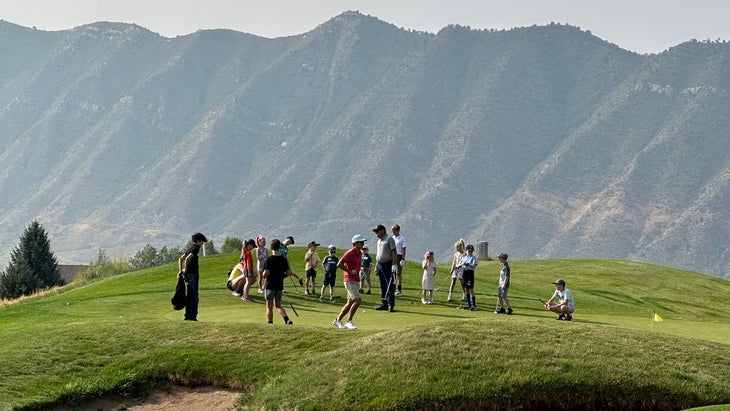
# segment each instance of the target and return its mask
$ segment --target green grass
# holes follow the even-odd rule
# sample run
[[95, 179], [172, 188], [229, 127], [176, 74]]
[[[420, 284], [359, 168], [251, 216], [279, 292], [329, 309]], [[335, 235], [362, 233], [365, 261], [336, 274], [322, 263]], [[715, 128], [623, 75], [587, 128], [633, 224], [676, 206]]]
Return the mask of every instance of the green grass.
[[[201, 297], [199, 323], [182, 322], [182, 312], [173, 311], [169, 302], [175, 285], [176, 264], [126, 274], [79, 286], [72, 285], [0, 308], [0, 409], [42, 409], [58, 404], [76, 405], [103, 395], [137, 395], [168, 384], [227, 386], [241, 390], [240, 406], [250, 409], [558, 409], [676, 409], [730, 403], [730, 281], [676, 269], [616, 260], [552, 260], [511, 262], [513, 284], [509, 292], [515, 316], [493, 315], [499, 263], [482, 261], [476, 271], [477, 302], [482, 310], [475, 312], [456, 310], [458, 302], [446, 303], [446, 265], [438, 266], [434, 306], [419, 303], [421, 270], [417, 262], [406, 265], [404, 296], [398, 299], [396, 314], [372, 310], [379, 302], [377, 278], [355, 319], [358, 331], [338, 330], [330, 324], [342, 305], [345, 292], [338, 277], [338, 304], [318, 302], [287, 281], [288, 297], [301, 316], [295, 318], [285, 296], [284, 303], [295, 325], [286, 327], [276, 313], [274, 325], [266, 324], [261, 295], [254, 294], [255, 303], [243, 303], [225, 289], [225, 273], [238, 256], [222, 255], [201, 258]], [[557, 322], [553, 314], [543, 310], [537, 298], [549, 298], [556, 278], [565, 278], [578, 306], [573, 322]], [[295, 271], [303, 274], [303, 248], [289, 251]], [[651, 315], [655, 310], [665, 321], [652, 324]]]

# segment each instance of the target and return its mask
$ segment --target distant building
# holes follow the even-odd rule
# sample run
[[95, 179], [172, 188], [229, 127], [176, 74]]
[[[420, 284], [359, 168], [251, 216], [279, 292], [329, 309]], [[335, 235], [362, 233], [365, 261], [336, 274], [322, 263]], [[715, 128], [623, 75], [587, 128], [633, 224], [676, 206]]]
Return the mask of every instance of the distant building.
[[90, 267], [87, 265], [58, 265], [58, 268], [60, 275], [64, 281], [65, 284], [71, 283], [77, 273], [84, 270]]

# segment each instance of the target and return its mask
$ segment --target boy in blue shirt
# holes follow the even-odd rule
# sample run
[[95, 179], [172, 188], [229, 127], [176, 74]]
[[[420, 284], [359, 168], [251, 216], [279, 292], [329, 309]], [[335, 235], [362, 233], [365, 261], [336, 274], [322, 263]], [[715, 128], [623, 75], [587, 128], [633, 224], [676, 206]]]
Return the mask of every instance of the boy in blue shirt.
[[459, 264], [457, 268], [460, 267], [464, 270], [462, 274], [467, 303], [466, 309], [473, 311], [477, 311], [474, 289], [475, 269], [478, 264], [477, 258], [473, 254], [474, 246], [470, 244], [466, 246], [466, 255], [462, 256]]
[[322, 263], [325, 272], [324, 275], [324, 279], [319, 300], [323, 303], [325, 288], [329, 285], [330, 301], [335, 300], [333, 295], [337, 271], [337, 266], [339, 262], [339, 258], [335, 255], [336, 251], [336, 247], [333, 245], [329, 245], [329, 255], [325, 257]]

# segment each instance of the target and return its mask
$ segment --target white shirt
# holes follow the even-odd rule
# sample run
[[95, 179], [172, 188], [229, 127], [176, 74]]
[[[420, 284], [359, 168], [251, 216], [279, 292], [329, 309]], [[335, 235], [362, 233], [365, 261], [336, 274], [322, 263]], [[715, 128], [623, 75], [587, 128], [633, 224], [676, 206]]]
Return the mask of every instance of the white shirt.
[[561, 304], [566, 301], [568, 306], [571, 311], [571, 312], [575, 311], [575, 307], [571, 292], [570, 292], [567, 288], [562, 291], [560, 291], [556, 289], [553, 295], [553, 299], [557, 297], [559, 301]]
[[394, 241], [395, 239], [396, 249], [396, 254], [402, 256], [403, 254], [403, 249], [407, 247], [405, 238], [403, 236], [399, 234], [398, 236], [393, 236]]

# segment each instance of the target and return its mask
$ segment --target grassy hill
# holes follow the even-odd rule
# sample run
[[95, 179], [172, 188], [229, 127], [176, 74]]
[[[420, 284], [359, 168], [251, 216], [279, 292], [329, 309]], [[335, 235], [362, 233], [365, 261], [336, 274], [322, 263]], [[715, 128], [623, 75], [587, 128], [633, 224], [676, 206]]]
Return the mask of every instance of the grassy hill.
[[[355, 319], [358, 331], [340, 330], [330, 325], [346, 295], [338, 278], [338, 303], [320, 303], [289, 282], [284, 303], [295, 325], [286, 327], [277, 315], [273, 326], [265, 323], [263, 299], [256, 293], [254, 303], [244, 303], [225, 289], [225, 273], [238, 256], [220, 255], [202, 258], [200, 322], [182, 322], [182, 313], [173, 311], [169, 302], [174, 288], [176, 266], [166, 266], [135, 272], [84, 285], [73, 285], [0, 308], [0, 409], [42, 409], [57, 404], [78, 405], [91, 398], [111, 394], [138, 394], [169, 383], [226, 386], [242, 390], [241, 404], [250, 409], [676, 409], [730, 402], [730, 281], [666, 267], [614, 260], [571, 260], [513, 261], [510, 294], [515, 315], [493, 315], [499, 263], [483, 260], [476, 271], [477, 313], [455, 309], [459, 303], [446, 303], [446, 264], [438, 267], [434, 305], [422, 305], [419, 298], [421, 270], [417, 262], [406, 265], [404, 297], [398, 299], [395, 314], [372, 310], [379, 302], [378, 291], [366, 297]], [[555, 322], [554, 315], [543, 310], [537, 298], [549, 298], [556, 278], [565, 278], [578, 306], [572, 322]], [[296, 272], [303, 273], [303, 249], [291, 249], [290, 258]], [[287, 297], [301, 315], [296, 318], [287, 303]], [[663, 317], [663, 322], [651, 323], [655, 311]]]

